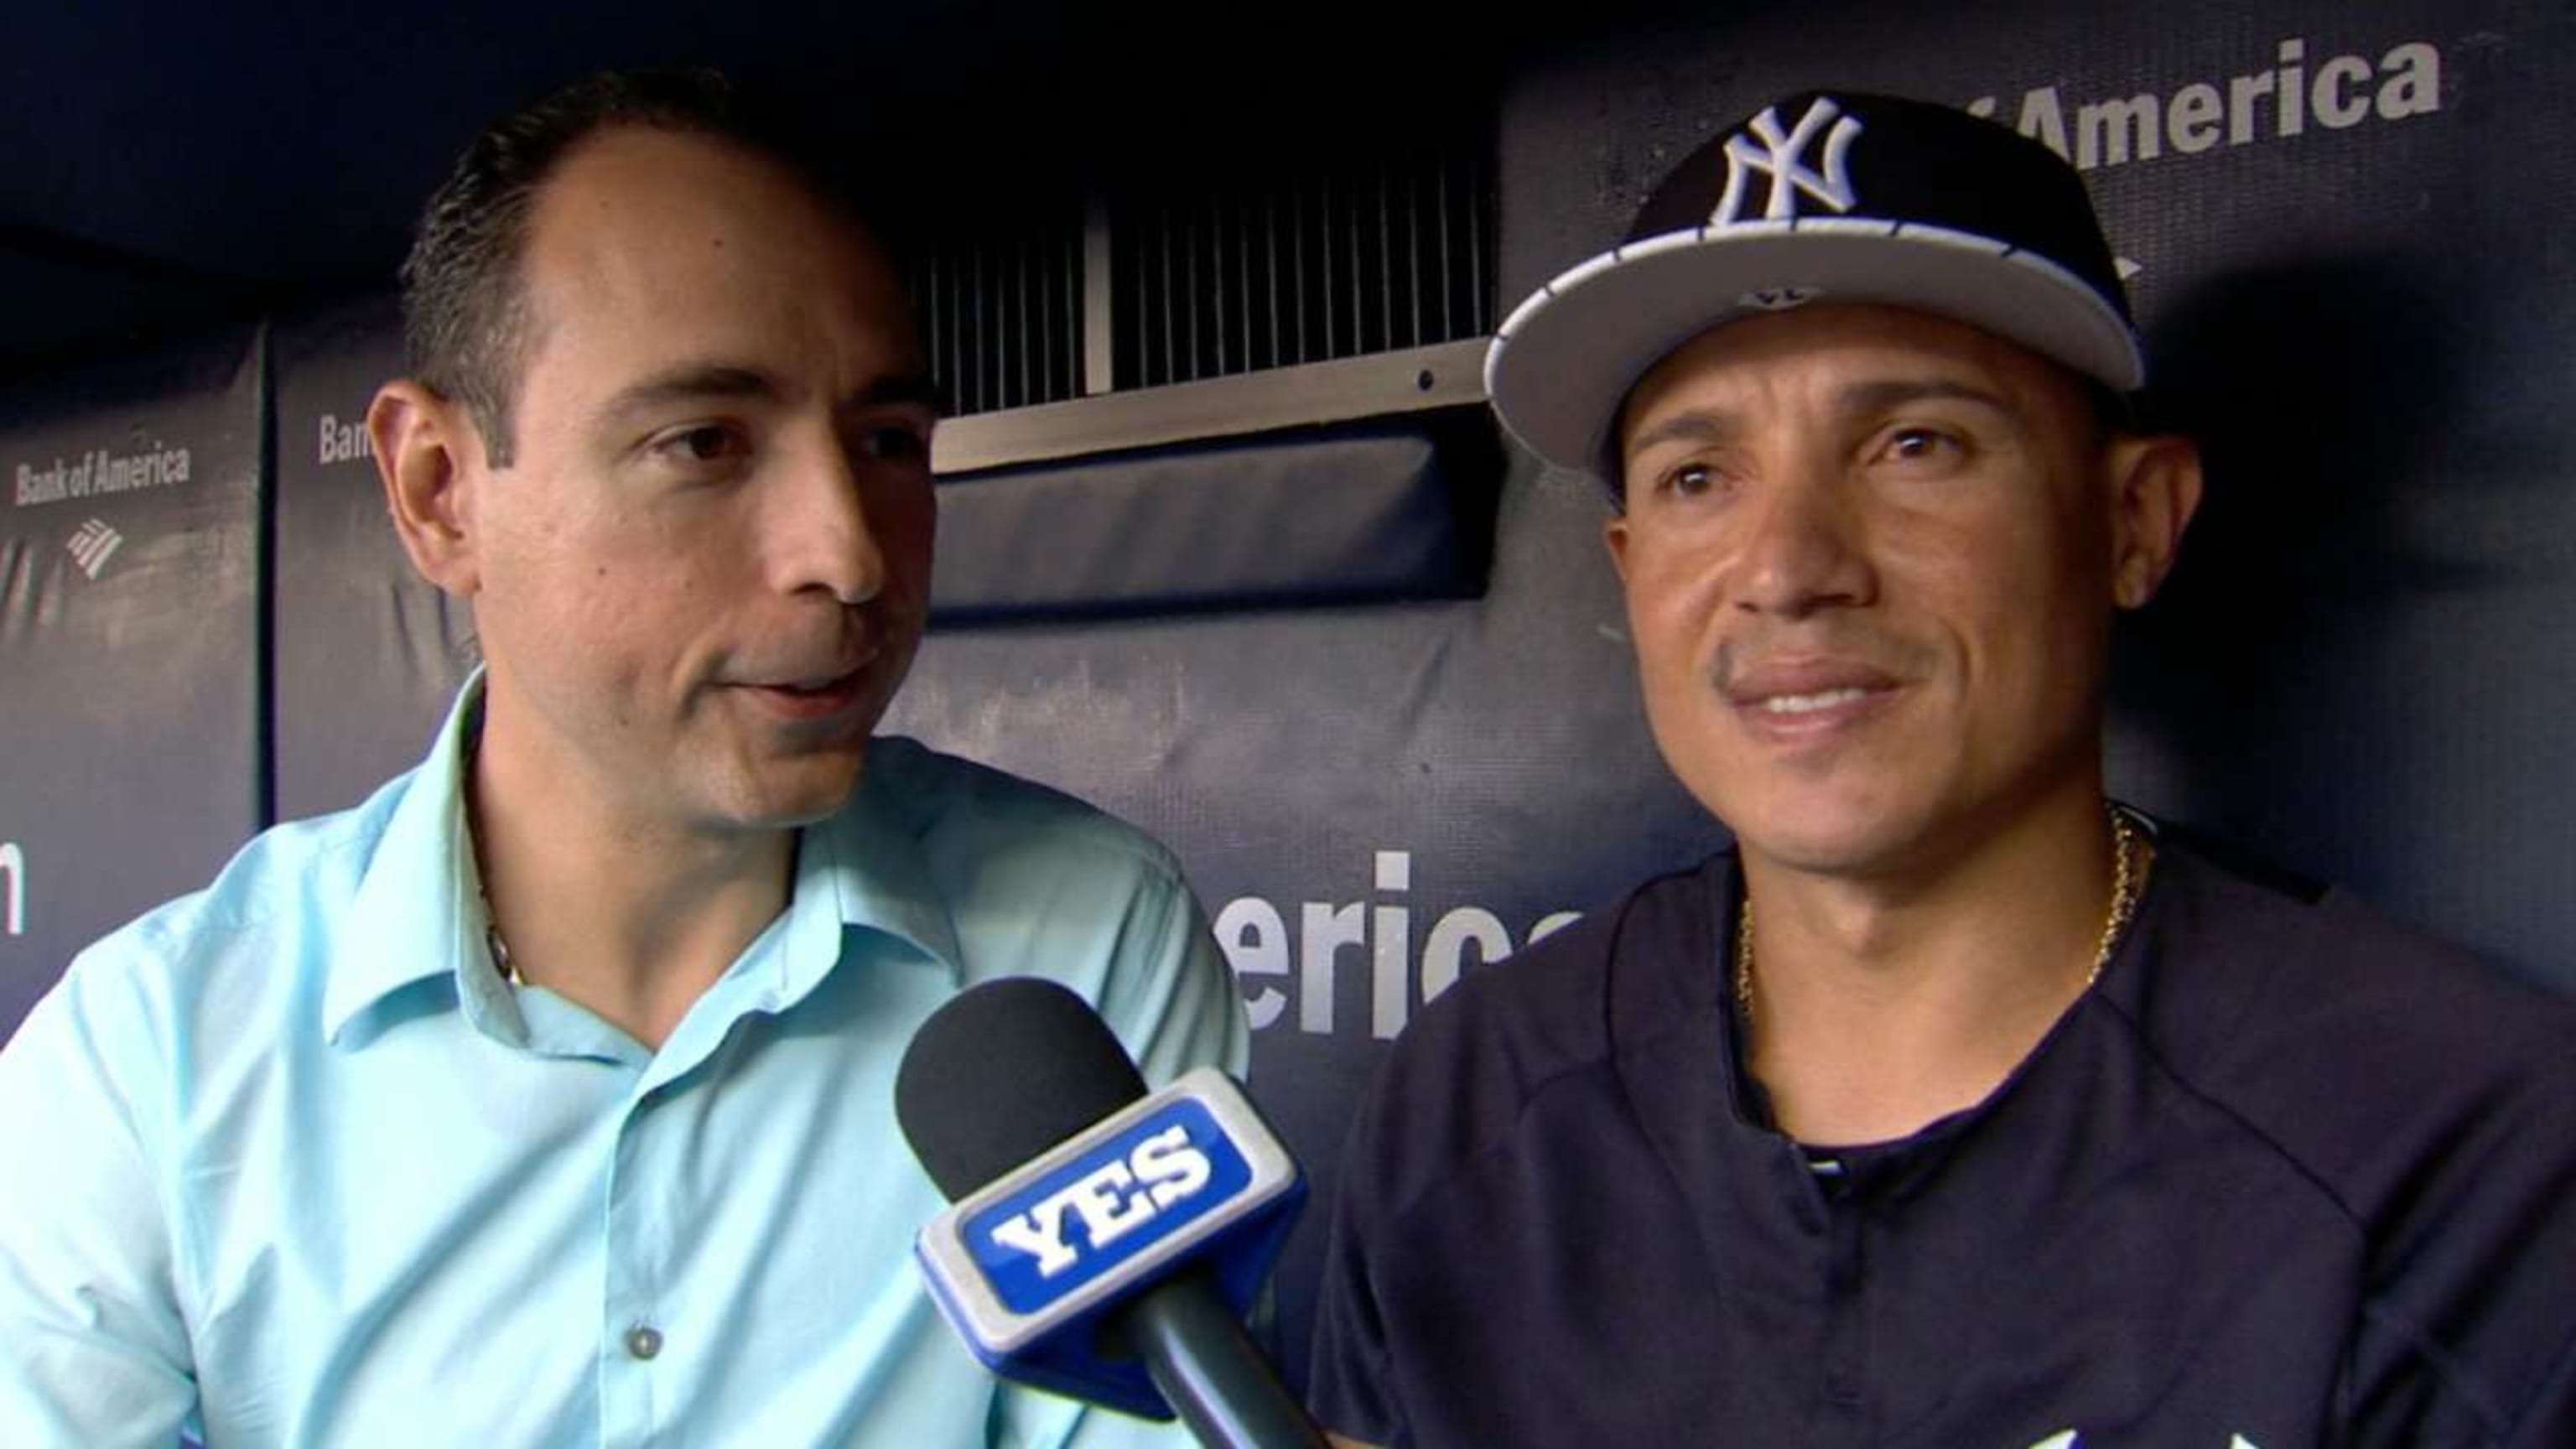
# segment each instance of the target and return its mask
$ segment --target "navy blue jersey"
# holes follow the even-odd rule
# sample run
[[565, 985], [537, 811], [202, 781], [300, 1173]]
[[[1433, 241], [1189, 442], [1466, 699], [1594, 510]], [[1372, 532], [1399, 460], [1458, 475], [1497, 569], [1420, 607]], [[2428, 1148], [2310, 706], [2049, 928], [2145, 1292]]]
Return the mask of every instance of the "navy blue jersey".
[[2357, 1445], [2576, 1446], [2576, 1008], [2400, 927], [2339, 892], [2306, 898], [2231, 872], [2168, 840], [2130, 935], [2096, 984], [1989, 1100], [1900, 1142], [1822, 1154], [1780, 1136], [1739, 1064], [1723, 959], [1738, 888], [1732, 855], [1658, 881], [1443, 997], [1396, 1044], [1347, 1145], [1317, 1331], [1312, 1403], [1326, 1426], [1366, 1442], [1426, 1446], [1888, 1445], [1944, 1449]]

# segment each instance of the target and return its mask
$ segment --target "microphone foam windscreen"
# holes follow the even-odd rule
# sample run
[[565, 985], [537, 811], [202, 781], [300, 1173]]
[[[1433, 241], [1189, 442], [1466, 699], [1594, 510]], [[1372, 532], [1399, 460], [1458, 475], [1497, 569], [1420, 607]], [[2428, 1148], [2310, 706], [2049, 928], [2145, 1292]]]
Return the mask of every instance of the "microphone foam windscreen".
[[959, 994], [933, 1013], [913, 1036], [898, 1070], [895, 1105], [899, 1123], [919, 1162], [951, 1201], [972, 1193], [1146, 1094], [1145, 1083], [1127, 1052], [1089, 1004], [1065, 986], [1038, 978], [1013, 977], [982, 983]]

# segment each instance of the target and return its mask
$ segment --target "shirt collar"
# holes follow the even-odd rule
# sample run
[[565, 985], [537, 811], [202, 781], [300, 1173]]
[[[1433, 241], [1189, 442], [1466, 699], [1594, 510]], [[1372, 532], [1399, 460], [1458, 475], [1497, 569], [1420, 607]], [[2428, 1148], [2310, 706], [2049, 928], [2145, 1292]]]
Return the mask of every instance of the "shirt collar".
[[[963, 958], [950, 905], [926, 831], [917, 766], [922, 752], [906, 740], [880, 738], [871, 742], [862, 780], [850, 805], [829, 822], [808, 830], [799, 857], [796, 909], [813, 906], [834, 925], [875, 930], [900, 939], [947, 972], [953, 983], [964, 983]], [[805, 963], [790, 938], [790, 988], [801, 995], [820, 974], [801, 979]]]
[[464, 817], [464, 784], [471, 739], [480, 714], [484, 678], [479, 668], [464, 683], [426, 759], [413, 772], [395, 801], [352, 902], [326, 987], [322, 1025], [327, 1039], [336, 1044], [353, 1018], [391, 994], [425, 979], [445, 975], [460, 980], [460, 990], [499, 994], [502, 988], [482, 943], [480, 885]]
[[[337, 1044], [353, 1019], [390, 995], [433, 977], [448, 977], [473, 1015], [520, 1035], [516, 1002], [492, 967], [483, 939], [484, 906], [464, 808], [467, 767], [481, 709], [485, 677], [479, 667], [464, 683], [426, 759], [411, 774], [380, 836], [346, 918], [343, 947], [326, 986], [322, 1026], [327, 1040]], [[776, 961], [779, 1003], [801, 999], [825, 978], [841, 958], [844, 927], [874, 930], [901, 939], [962, 985], [962, 953], [949, 907], [929, 860], [909, 783], [918, 751], [906, 742], [874, 740], [856, 797], [837, 817], [803, 833], [795, 884]]]

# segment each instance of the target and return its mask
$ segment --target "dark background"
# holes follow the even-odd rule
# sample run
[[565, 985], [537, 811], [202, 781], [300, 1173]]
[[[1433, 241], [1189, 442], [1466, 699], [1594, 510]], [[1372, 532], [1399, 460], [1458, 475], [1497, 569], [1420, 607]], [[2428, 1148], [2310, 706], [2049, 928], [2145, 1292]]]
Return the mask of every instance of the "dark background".
[[[0, 844], [20, 847], [26, 919], [0, 918], [0, 1032], [100, 931], [207, 876], [259, 824], [345, 805], [417, 757], [471, 651], [464, 620], [404, 572], [364, 459], [324, 461], [320, 417], [354, 419], [397, 358], [383, 301], [413, 213], [477, 123], [524, 93], [605, 63], [709, 59], [800, 91], [905, 228], [1008, 232], [1023, 201], [1111, 172], [1214, 187], [1290, 155], [1480, 126], [1493, 151], [1501, 307], [1612, 240], [1662, 169], [1763, 99], [1819, 83], [1997, 103], [2007, 120], [2050, 87], [2073, 135], [2083, 105], [2278, 71], [2298, 40], [2303, 89], [2334, 56], [2360, 56], [2375, 96], [2390, 52], [2423, 44], [2438, 58], [2438, 109], [2283, 135], [2271, 101], [2254, 140], [2097, 166], [2089, 175], [2149, 333], [2156, 413], [2204, 438], [2212, 489], [2167, 596], [2124, 631], [2109, 756], [2117, 792], [2297, 870], [2341, 881], [2525, 974], [2576, 990], [2569, 830], [2576, 793], [2576, 653], [2563, 638], [2576, 572], [2576, 270], [2568, 187], [2576, 119], [2576, 10], [2560, 2], [2174, 3], [1592, 5], [1512, 20], [1462, 7], [1313, 5], [1235, 16], [1210, 7], [896, 3], [838, 8], [471, 4], [429, 18], [147, 5], [15, 14], [0, 26]], [[1461, 485], [1482, 571], [1468, 586], [1018, 614], [939, 626], [889, 726], [1077, 791], [1170, 839], [1241, 964], [1257, 1023], [1253, 1088], [1329, 1192], [1341, 1124], [1391, 1030], [1422, 1000], [1425, 938], [1525, 941], [1534, 925], [1722, 842], [1653, 756], [1591, 486], [1504, 451]], [[106, 500], [15, 507], [13, 469], [151, 438], [192, 447], [190, 483]], [[1202, 556], [1280, 535], [1307, 513], [1417, 486], [1361, 465], [1201, 508]], [[942, 556], [976, 562], [1082, 497], [1061, 485], [951, 510]], [[1152, 581], [1179, 550], [1150, 534], [1101, 547], [1096, 578]], [[1302, 1230], [1281, 1279], [1280, 1315], [1299, 1363], [1317, 1234]], [[1262, 463], [1186, 448], [1154, 487], [1212, 488]], [[91, 580], [66, 540], [94, 516], [128, 539]], [[1366, 574], [1345, 537], [1312, 570]]]

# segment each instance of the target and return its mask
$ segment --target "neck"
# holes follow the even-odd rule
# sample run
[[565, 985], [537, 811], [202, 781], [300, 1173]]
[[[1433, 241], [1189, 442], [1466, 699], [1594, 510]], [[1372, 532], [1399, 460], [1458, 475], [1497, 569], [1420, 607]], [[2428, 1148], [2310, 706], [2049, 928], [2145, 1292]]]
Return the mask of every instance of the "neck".
[[2116, 871], [2112, 833], [2096, 785], [2028, 813], [1933, 870], [1896, 875], [1843, 876], [1793, 870], [1748, 847], [1742, 857], [1752, 913], [1748, 1068], [1764, 1084], [1782, 1132], [1813, 1145], [1857, 1145], [1899, 1138], [1991, 1096], [2087, 987], [2101, 946]]
[[511, 966], [526, 984], [544, 987], [603, 1018], [648, 1048], [658, 1050], [695, 1002], [787, 905], [796, 842], [793, 830], [690, 830], [640, 817], [569, 769], [531, 767], [523, 755], [496, 744], [489, 720], [467, 780], [469, 822], [492, 925], [506, 943]]

